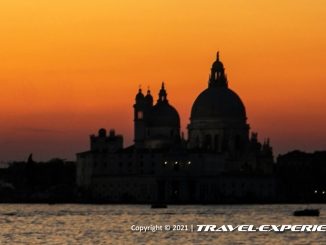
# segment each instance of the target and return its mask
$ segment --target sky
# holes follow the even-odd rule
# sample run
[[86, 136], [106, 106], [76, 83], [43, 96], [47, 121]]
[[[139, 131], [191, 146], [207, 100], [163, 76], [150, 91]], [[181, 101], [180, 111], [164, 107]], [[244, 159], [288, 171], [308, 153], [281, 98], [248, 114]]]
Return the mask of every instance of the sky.
[[31, 152], [36, 160], [45, 160], [55, 157], [75, 160], [75, 153], [89, 150], [89, 135], [97, 133], [99, 128], [114, 128], [117, 133], [124, 135], [125, 146], [130, 145], [133, 139], [133, 102], [140, 84], [145, 91], [149, 86], [156, 100], [161, 81], [165, 81], [169, 101], [179, 112], [184, 133], [189, 120], [192, 103], [202, 90], [206, 88], [211, 65], [218, 51], [226, 69], [230, 88], [239, 94], [245, 105], [251, 130], [257, 132], [261, 142], [269, 136], [276, 155], [295, 149], [310, 151], [326, 149], [326, 2], [322, 0], [234, 0], [230, 1], [208, 0], [197, 1], [139, 0], [112, 1], [108, 0], [58, 0], [54, 1], [34, 0], [12, 0], [0, 2], [0, 161], [25, 160]]

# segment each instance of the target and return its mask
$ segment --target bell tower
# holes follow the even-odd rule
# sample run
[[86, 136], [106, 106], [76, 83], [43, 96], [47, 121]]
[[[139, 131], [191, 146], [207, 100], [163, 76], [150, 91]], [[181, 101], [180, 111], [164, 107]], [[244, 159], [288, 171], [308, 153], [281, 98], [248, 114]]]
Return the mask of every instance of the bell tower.
[[145, 98], [142, 92], [141, 88], [139, 88], [138, 92], [135, 99], [134, 110], [134, 141], [136, 146], [142, 146], [143, 144], [144, 139], [145, 135], [145, 123], [144, 119], [145, 105]]
[[148, 123], [150, 115], [150, 111], [153, 105], [153, 98], [151, 94], [149, 88], [145, 97], [143, 93], [141, 88], [139, 88], [138, 92], [135, 99], [134, 110], [134, 138], [135, 146], [140, 148], [144, 146], [144, 142], [146, 138], [146, 134], [148, 126]]

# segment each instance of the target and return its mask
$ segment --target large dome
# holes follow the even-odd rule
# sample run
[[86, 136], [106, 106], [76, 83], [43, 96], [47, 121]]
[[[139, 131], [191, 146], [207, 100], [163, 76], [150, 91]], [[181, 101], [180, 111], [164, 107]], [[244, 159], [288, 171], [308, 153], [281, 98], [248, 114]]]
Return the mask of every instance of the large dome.
[[150, 117], [150, 126], [155, 127], [171, 127], [180, 128], [180, 119], [177, 110], [172, 106], [166, 102], [158, 102], [152, 109]]
[[218, 119], [222, 118], [235, 119], [241, 119], [246, 120], [246, 113], [245, 108], [239, 96], [233, 91], [227, 87], [211, 86], [202, 92], [197, 98], [192, 106], [191, 117], [192, 120], [197, 119]]

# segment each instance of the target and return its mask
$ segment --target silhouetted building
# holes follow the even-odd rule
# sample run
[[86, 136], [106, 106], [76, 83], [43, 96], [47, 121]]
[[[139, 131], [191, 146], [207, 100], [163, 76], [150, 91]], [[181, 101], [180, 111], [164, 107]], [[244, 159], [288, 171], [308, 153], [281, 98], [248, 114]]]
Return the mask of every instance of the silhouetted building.
[[169, 102], [166, 89], [163, 82], [156, 104], [153, 103], [153, 98], [149, 90], [145, 96], [140, 88], [135, 98], [134, 111], [134, 145], [123, 148], [123, 138], [112, 130], [107, 137], [105, 129], [100, 129], [97, 136], [91, 136], [91, 150], [77, 154], [77, 184], [82, 191], [94, 199], [112, 202], [153, 202], [190, 203], [267, 201], [275, 196], [275, 181], [272, 175], [274, 166], [272, 149], [268, 140], [262, 144], [258, 142], [257, 133], [252, 133], [250, 138], [245, 107], [239, 96], [229, 88], [228, 82], [223, 65], [217, 53], [217, 58], [212, 66], [207, 88], [197, 98], [192, 107], [187, 140], [180, 135], [180, 120], [178, 112]]
[[27, 162], [13, 162], [9, 163], [9, 167], [0, 170], [0, 202], [16, 202], [20, 203], [24, 202], [27, 203], [31, 202], [36, 203], [60, 203], [67, 202], [71, 203], [76, 201], [76, 163], [57, 158], [51, 160], [46, 162], [36, 162], [32, 159], [32, 153], [28, 158]]
[[286, 202], [326, 202], [326, 151], [321, 151], [312, 153], [308, 153], [299, 151], [293, 151], [279, 156], [277, 160], [276, 173], [278, 180], [278, 194], [279, 200]]

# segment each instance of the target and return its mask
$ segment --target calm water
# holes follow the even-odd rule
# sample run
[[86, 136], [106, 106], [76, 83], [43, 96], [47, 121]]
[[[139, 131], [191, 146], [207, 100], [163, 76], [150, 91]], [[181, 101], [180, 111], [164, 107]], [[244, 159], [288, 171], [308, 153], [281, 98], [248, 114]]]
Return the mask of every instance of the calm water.
[[256, 225], [267, 224], [326, 224], [326, 205], [310, 205], [321, 209], [321, 216], [298, 218], [291, 215], [293, 210], [306, 207], [302, 205], [272, 205], [218, 206], [171, 206], [167, 209], [151, 209], [145, 205], [22, 205], [15, 205], [1, 204], [0, 209], [0, 244], [275, 244], [326, 244], [326, 232], [306, 233], [284, 232], [285, 233], [261, 232], [244, 233], [240, 232], [217, 233], [209, 232], [204, 233], [181, 231], [164, 231], [140, 233], [131, 231], [131, 225], [141, 225], [206, 224], [214, 224], [218, 225], [229, 224], [235, 225], [244, 224], [252, 224]]

